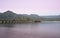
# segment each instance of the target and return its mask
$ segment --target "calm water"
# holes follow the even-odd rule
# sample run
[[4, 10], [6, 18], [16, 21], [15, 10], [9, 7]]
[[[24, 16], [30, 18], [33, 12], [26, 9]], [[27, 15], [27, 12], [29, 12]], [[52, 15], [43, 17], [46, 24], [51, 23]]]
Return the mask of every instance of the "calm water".
[[[52, 21], [49, 22], [45, 21], [46, 22], [38, 23], [33, 23], [21, 24], [14, 24], [14, 27], [10, 28], [4, 27], [0, 27], [0, 38], [60, 38], [60, 22], [59, 21], [55, 22], [57, 21], [50, 22]], [[3, 25], [5, 24], [0, 24]], [[6, 23], [5, 25], [7, 25]]]

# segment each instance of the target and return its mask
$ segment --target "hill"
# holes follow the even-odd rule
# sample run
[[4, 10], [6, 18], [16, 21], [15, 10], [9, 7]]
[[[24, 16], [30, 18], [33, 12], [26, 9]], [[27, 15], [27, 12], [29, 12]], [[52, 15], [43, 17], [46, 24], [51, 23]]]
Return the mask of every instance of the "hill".
[[60, 21], [60, 15], [47, 16], [41, 16], [34, 14], [29, 15], [25, 14], [17, 14], [13, 12], [8, 10], [8, 11], [1, 13], [0, 14], [0, 21], [1, 19], [6, 20], [16, 20], [29, 21]]

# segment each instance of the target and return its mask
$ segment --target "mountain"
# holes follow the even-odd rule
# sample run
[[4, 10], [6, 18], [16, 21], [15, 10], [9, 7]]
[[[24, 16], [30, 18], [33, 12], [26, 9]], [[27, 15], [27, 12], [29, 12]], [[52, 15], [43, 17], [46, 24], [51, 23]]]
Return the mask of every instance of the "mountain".
[[54, 15], [52, 16], [42, 16], [40, 17], [47, 18], [60, 18], [60, 16], [58, 15]]
[[55, 15], [57, 16], [53, 15], [55, 16], [41, 16], [43, 20], [48, 21], [60, 21], [60, 15]]
[[2, 19], [6, 20], [4, 19], [10, 20], [8, 19], [13, 19], [18, 20], [16, 19], [21, 20], [27, 20], [25, 21], [29, 20], [33, 20], [32, 21], [36, 20], [45, 21], [60, 21], [60, 15], [47, 16], [41, 16], [34, 14], [29, 15], [25, 14], [17, 14], [13, 12], [8, 10], [8, 11], [1, 13], [0, 14], [0, 21]]
[[0, 13], [0, 20], [4, 19], [5, 20], [12, 20], [10, 19], [15, 20], [20, 20], [25, 22], [30, 21], [40, 21], [40, 17], [37, 15], [33, 14], [33, 15], [21, 14], [17, 14], [13, 12], [8, 10], [9, 11], [3, 12], [5, 13]]
[[11, 11], [7, 11], [3, 13], [0, 13], [0, 19], [12, 19], [17, 15], [13, 12]]

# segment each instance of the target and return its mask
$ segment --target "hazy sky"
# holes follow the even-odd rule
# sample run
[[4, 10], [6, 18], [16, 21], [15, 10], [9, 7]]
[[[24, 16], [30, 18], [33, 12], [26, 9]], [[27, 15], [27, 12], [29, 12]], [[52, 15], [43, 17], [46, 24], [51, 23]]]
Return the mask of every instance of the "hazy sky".
[[5, 11], [10, 10], [18, 14], [32, 14], [45, 15], [59, 15], [60, 13], [60, 0], [0, 0], [0, 12], [4, 12]]

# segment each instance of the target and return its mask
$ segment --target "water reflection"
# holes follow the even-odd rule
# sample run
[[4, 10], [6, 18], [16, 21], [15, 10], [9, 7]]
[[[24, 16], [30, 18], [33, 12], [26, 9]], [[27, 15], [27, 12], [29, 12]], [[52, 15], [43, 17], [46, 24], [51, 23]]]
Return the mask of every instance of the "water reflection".
[[27, 24], [29, 23], [25, 24], [0, 24], [3, 25], [5, 27], [0, 27], [0, 38], [60, 38], [60, 22], [44, 22], [46, 23], [43, 22], [41, 23], [31, 23]]
[[14, 24], [0, 24], [0, 38], [9, 38], [11, 36], [9, 34], [13, 31], [11, 30], [14, 26]]
[[9, 27], [10, 28], [14, 26], [14, 24], [4, 24], [5, 27]]
[[10, 27], [10, 28], [14, 26], [14, 24], [1, 24], [1, 26], [6, 27]]

